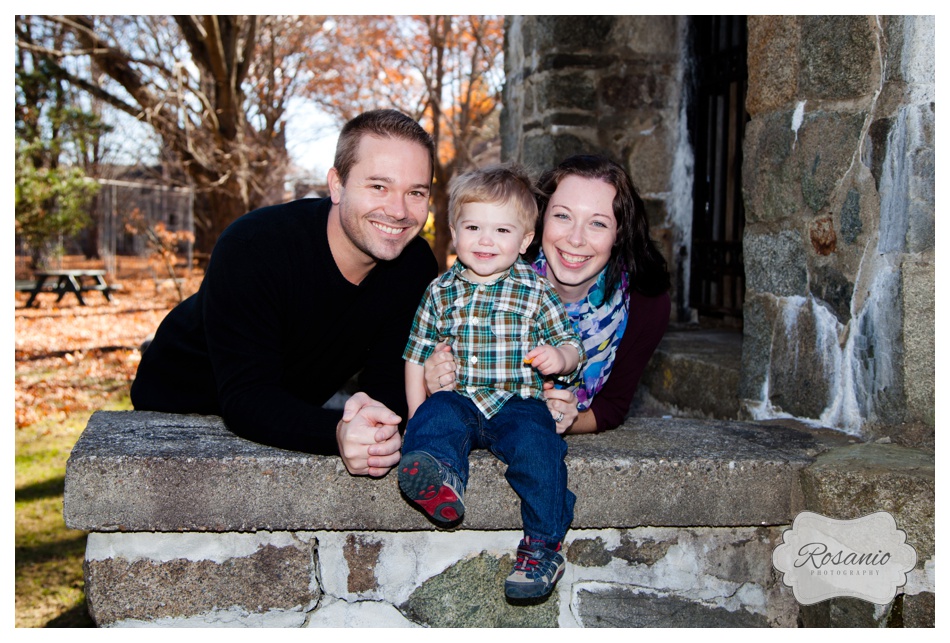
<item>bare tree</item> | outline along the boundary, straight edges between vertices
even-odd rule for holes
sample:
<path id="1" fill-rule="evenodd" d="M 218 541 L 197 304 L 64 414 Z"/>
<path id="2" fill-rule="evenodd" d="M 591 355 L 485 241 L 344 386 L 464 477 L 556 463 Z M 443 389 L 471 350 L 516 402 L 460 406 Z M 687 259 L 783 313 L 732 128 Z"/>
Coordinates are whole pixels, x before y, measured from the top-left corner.
<path id="1" fill-rule="evenodd" d="M 287 156 L 283 127 L 286 102 L 296 89 L 303 39 L 320 19 L 296 17 L 217 16 L 43 16 L 43 22 L 59 25 L 66 36 L 59 43 L 29 41 L 18 36 L 17 45 L 42 57 L 54 75 L 107 104 L 151 125 L 163 140 L 162 155 L 176 161 L 183 173 L 196 189 L 196 235 L 199 248 L 209 252 L 218 235 L 235 218 L 255 207 L 281 198 Z"/>

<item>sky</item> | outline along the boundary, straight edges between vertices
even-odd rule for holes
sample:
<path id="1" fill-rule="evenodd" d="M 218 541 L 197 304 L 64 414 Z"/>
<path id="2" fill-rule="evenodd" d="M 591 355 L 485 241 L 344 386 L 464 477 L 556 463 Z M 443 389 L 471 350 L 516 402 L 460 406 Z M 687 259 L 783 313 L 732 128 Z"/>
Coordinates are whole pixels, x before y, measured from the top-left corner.
<path id="1" fill-rule="evenodd" d="M 317 177 L 323 179 L 332 165 L 339 129 L 332 119 L 317 109 L 313 104 L 301 99 L 293 99 L 289 104 L 286 124 L 288 152 L 293 162 L 303 170 L 314 173 Z"/>

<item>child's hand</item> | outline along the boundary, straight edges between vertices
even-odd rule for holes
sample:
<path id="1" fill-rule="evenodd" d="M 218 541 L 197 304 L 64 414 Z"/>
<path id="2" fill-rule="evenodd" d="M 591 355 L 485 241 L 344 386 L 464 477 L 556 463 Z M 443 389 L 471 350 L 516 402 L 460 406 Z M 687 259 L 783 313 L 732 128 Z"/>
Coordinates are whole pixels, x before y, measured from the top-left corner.
<path id="1" fill-rule="evenodd" d="M 525 357 L 524 361 L 544 375 L 558 374 L 574 369 L 567 369 L 567 361 L 562 351 L 556 347 L 548 345 L 541 345 L 531 350 Z"/>

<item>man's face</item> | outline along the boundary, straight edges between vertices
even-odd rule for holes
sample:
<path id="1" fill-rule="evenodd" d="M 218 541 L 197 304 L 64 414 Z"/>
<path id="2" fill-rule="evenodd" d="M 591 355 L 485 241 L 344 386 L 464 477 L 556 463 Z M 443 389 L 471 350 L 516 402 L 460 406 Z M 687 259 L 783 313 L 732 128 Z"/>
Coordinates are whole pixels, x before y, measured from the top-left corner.
<path id="1" fill-rule="evenodd" d="M 385 261 L 395 259 L 423 227 L 427 218 L 431 168 L 427 150 L 419 144 L 399 138 L 380 138 L 365 134 L 359 144 L 357 162 L 351 167 L 345 186 L 334 168 L 328 174 L 332 203 L 339 208 L 341 226 L 349 243 L 354 251 L 373 261 Z"/>

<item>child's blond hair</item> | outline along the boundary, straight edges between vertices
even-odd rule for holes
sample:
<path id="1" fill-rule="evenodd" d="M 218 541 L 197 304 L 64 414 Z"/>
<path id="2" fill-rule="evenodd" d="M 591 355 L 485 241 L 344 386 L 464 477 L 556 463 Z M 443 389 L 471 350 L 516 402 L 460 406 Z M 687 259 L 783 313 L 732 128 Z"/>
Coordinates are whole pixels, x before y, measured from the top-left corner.
<path id="1" fill-rule="evenodd" d="M 463 205 L 469 203 L 486 203 L 496 205 L 511 205 L 515 210 L 520 223 L 524 225 L 526 232 L 534 231 L 538 215 L 536 192 L 531 179 L 525 170 L 518 165 L 494 165 L 472 171 L 457 177 L 452 182 L 449 199 L 449 226 L 454 227 Z"/>

